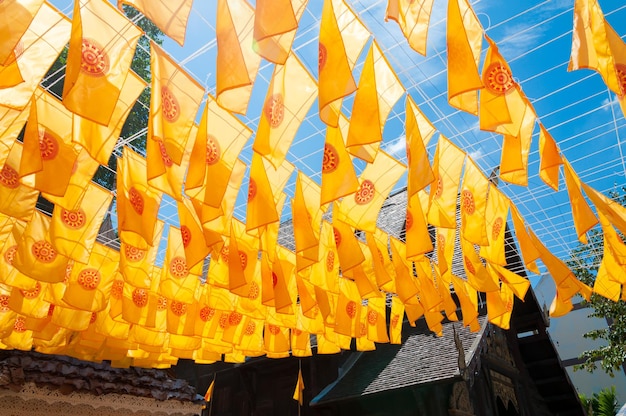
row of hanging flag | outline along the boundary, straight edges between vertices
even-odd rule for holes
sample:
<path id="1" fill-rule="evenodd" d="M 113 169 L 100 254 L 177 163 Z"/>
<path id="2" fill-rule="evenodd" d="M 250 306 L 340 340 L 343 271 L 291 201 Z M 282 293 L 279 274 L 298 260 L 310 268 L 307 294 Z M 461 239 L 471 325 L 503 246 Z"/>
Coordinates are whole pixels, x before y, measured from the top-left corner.
<path id="1" fill-rule="evenodd" d="M 451 287 L 459 299 L 464 324 L 478 330 L 478 292 L 485 292 L 489 321 L 507 329 L 515 296 L 523 299 L 530 282 L 506 268 L 504 229 L 510 213 L 526 268 L 538 273 L 536 260 L 541 259 L 558 287 L 551 315 L 568 313 L 577 292 L 588 298 L 592 291 L 538 240 L 512 203 L 462 150 L 440 134 L 432 165 L 426 147 L 436 130 L 407 94 L 405 105 L 406 144 L 408 165 L 406 242 L 389 235 L 375 225 L 382 205 L 407 167 L 379 148 L 388 114 L 406 92 L 375 39 L 370 44 L 358 84 L 351 73 L 371 34 L 344 0 L 325 0 L 320 25 L 317 81 L 290 49 L 306 0 L 257 0 L 256 13 L 245 0 L 217 0 L 217 97 L 213 97 L 156 44 L 150 43 L 151 94 L 145 157 L 125 146 L 117 165 L 116 195 L 90 181 L 99 165 L 107 165 L 129 112 L 147 84 L 129 68 L 141 31 L 106 0 L 76 0 L 72 21 L 43 0 L 13 0 L 0 3 L 0 72 L 0 348 L 32 349 L 90 360 L 111 359 L 116 365 L 169 366 L 181 357 L 207 363 L 222 359 L 240 363 L 247 356 L 311 355 L 311 335 L 315 335 L 318 354 L 349 349 L 353 338 L 359 350 L 372 350 L 378 342 L 400 343 L 404 316 L 412 323 L 423 316 L 432 332 L 441 333 L 443 319 L 458 320 Z M 481 129 L 504 135 L 500 177 L 510 183 L 527 186 L 529 146 L 538 117 L 493 41 L 486 36 L 467 0 L 450 0 L 448 11 L 448 92 L 451 105 L 478 116 Z M 557 191 L 562 164 L 578 239 L 599 222 L 581 192 L 594 203 L 605 236 L 604 258 L 593 290 L 613 300 L 621 298 L 626 250 L 615 229 L 626 232 L 626 209 L 582 183 L 544 126 L 539 121 L 540 177 Z M 623 49 L 594 0 L 576 0 L 572 68 L 595 67 L 623 101 L 624 74 L 619 63 Z M 296 168 L 286 158 L 298 129 L 317 97 L 320 117 L 326 124 L 320 185 L 299 171 L 291 204 L 294 251 L 278 244 L 279 220 L 288 196 L 282 191 Z M 167 34 L 182 44 L 191 1 L 126 1 L 156 23 Z M 422 53 L 432 2 L 391 1 L 386 14 L 399 23 L 412 46 Z M 245 113 L 261 58 L 276 63 L 256 133 L 234 114 Z M 38 86 L 69 40 L 62 101 Z M 233 217 L 235 202 L 248 167 L 238 156 L 255 133 L 249 173 L 245 223 Z M 117 210 L 119 250 L 95 241 L 111 206 Z M 158 220 L 163 193 L 177 200 L 179 227 Z M 451 273 L 457 235 L 460 241 L 465 279 Z M 35 208 L 40 195 L 55 205 L 51 217 Z M 342 98 L 356 92 L 350 118 L 342 114 Z M 613 53 L 610 59 L 602 52 L 598 33 L 605 33 Z M 168 239 L 162 268 L 155 263 L 163 236 Z M 479 60 L 484 36 L 489 49 L 479 73 Z M 354 157 L 368 162 L 359 176 L 354 170 Z M 436 226 L 434 245 L 427 225 Z M 332 202 L 332 221 L 324 217 Z M 205 101 L 199 124 L 193 122 Z M 457 206 L 461 213 L 460 228 L 456 219 Z"/>

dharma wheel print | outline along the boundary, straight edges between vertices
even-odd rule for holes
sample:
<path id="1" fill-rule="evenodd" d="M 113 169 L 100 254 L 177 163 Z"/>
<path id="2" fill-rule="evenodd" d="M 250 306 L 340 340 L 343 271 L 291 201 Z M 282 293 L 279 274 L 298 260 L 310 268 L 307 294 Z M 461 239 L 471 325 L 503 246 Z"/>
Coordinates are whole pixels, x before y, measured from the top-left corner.
<path id="1" fill-rule="evenodd" d="M 212 165 L 216 163 L 220 160 L 221 155 L 221 151 L 218 140 L 212 135 L 208 135 L 206 147 L 206 165 Z"/>
<path id="2" fill-rule="evenodd" d="M 45 129 L 43 134 L 39 140 L 39 147 L 41 158 L 45 161 L 49 161 L 55 159 L 58 154 L 59 148 L 59 140 L 55 135 Z"/>
<path id="3" fill-rule="evenodd" d="M 124 253 L 127 260 L 134 263 L 135 262 L 139 262 L 145 257 L 146 251 L 130 245 L 126 244 L 124 247 Z"/>
<path id="4" fill-rule="evenodd" d="M 337 169 L 339 162 L 339 157 L 338 153 L 334 147 L 326 142 L 324 149 L 322 167 L 322 173 L 331 173 Z"/>
<path id="5" fill-rule="evenodd" d="M 227 264 L 228 264 L 229 260 L 229 246 L 223 246 L 220 252 L 220 256 L 223 262 Z"/>
<path id="6" fill-rule="evenodd" d="M 77 281 L 79 285 L 83 287 L 86 290 L 94 290 L 98 285 L 100 281 L 101 277 L 99 271 L 95 269 L 91 268 L 87 268 L 82 270 L 79 274 Z"/>
<path id="7" fill-rule="evenodd" d="M 41 291 L 41 285 L 38 281 L 33 289 L 25 290 L 20 290 L 20 292 L 24 298 L 29 299 L 33 299 L 38 297 Z"/>
<path id="8" fill-rule="evenodd" d="M 254 334 L 256 329 L 256 325 L 254 321 L 249 321 L 246 326 L 244 330 L 244 334 L 249 336 Z"/>
<path id="9" fill-rule="evenodd" d="M 324 44 L 320 42 L 319 44 L 318 51 L 318 68 L 320 72 L 322 71 L 325 66 L 327 59 L 327 49 Z"/>
<path id="10" fill-rule="evenodd" d="M 162 86 L 161 89 L 162 109 L 162 113 L 165 120 L 171 123 L 175 122 L 178 118 L 180 114 L 180 109 L 179 104 L 176 98 L 171 90 L 167 86 Z"/>
<path id="11" fill-rule="evenodd" d="M 333 233 L 336 246 L 337 247 L 339 247 L 341 243 L 342 239 L 340 231 L 337 228 L 333 227 Z"/>
<path id="12" fill-rule="evenodd" d="M 16 170 L 7 164 L 6 163 L 0 171 L 0 183 L 6 187 L 12 189 L 16 189 L 19 185 L 19 176 Z"/>
<path id="13" fill-rule="evenodd" d="M 497 62 L 491 64 L 488 68 L 485 75 L 485 85 L 489 90 L 495 94 L 505 94 L 511 91 L 515 87 L 515 83 L 509 69 L 505 67 L 502 63 Z"/>
<path id="14" fill-rule="evenodd" d="M 367 316 L 367 320 L 370 325 L 376 325 L 378 318 L 378 313 L 374 310 L 369 310 Z"/>
<path id="15" fill-rule="evenodd" d="M 301 330 L 297 328 L 293 328 L 292 331 L 293 335 L 298 336 L 302 334 L 302 331 Z"/>
<path id="16" fill-rule="evenodd" d="M 157 140 L 161 157 L 163 163 L 166 167 L 170 167 L 173 165 L 173 161 L 169 155 L 168 156 L 167 150 L 163 141 L 161 140 Z"/>
<path id="17" fill-rule="evenodd" d="M 142 215 L 144 210 L 144 201 L 143 197 L 139 191 L 136 188 L 132 187 L 129 190 L 129 201 L 132 207 L 135 211 L 137 214 Z"/>
<path id="18" fill-rule="evenodd" d="M 212 308 L 208 306 L 204 306 L 200 311 L 199 313 L 200 319 L 204 322 L 206 322 L 212 319 L 212 318 L 215 314 L 215 309 Z"/>
<path id="19" fill-rule="evenodd" d="M 187 267 L 185 258 L 179 256 L 175 256 L 171 261 L 169 269 L 172 275 L 177 278 L 183 278 L 187 277 L 189 273 Z"/>
<path id="20" fill-rule="evenodd" d="M 192 237 L 190 229 L 185 225 L 181 225 L 180 229 L 182 238 L 183 245 L 185 248 L 188 247 L 191 241 Z"/>
<path id="21" fill-rule="evenodd" d="M 437 183 L 435 192 L 433 196 L 435 200 L 436 199 L 438 198 L 442 195 L 443 191 L 443 182 L 441 177 L 439 176 L 437 179 Z"/>
<path id="22" fill-rule="evenodd" d="M 106 75 L 109 69 L 110 64 L 108 55 L 100 45 L 96 41 L 86 38 L 82 38 L 81 71 L 85 74 L 96 77 L 100 77 Z"/>
<path id="23" fill-rule="evenodd" d="M 32 254 L 36 257 L 36 259 L 43 263 L 49 263 L 55 260 L 57 256 L 57 254 L 51 244 L 43 240 L 41 240 L 36 242 L 32 245 L 31 250 Z"/>
<path id="24" fill-rule="evenodd" d="M 219 319 L 219 324 L 220 328 L 224 329 L 228 327 L 229 316 L 230 314 L 226 312 L 222 312 Z"/>
<path id="25" fill-rule="evenodd" d="M 280 126 L 284 119 L 284 102 L 282 94 L 278 93 L 273 95 L 267 99 L 264 105 L 264 112 L 265 116 L 268 121 L 271 128 L 276 128 Z"/>
<path id="26" fill-rule="evenodd" d="M 229 315 L 229 325 L 234 326 L 238 325 L 241 321 L 243 316 L 242 315 L 241 313 L 233 311 Z"/>
<path id="27" fill-rule="evenodd" d="M 375 186 L 372 181 L 365 179 L 361 184 L 359 188 L 355 194 L 355 202 L 360 205 L 364 205 L 370 202 L 374 198 L 375 192 Z"/>
<path id="28" fill-rule="evenodd" d="M 246 253 L 240 250 L 238 253 L 242 270 L 245 270 L 247 266 L 248 262 L 248 257 Z"/>
<path id="29" fill-rule="evenodd" d="M 253 178 L 251 178 L 249 179 L 248 198 L 248 202 L 252 201 L 255 197 L 257 193 L 257 187 L 256 183 Z"/>
<path id="30" fill-rule="evenodd" d="M 14 325 L 13 330 L 18 333 L 22 333 L 26 331 L 25 320 L 25 318 L 21 316 L 20 316 L 16 318 Z"/>
<path id="31" fill-rule="evenodd" d="M 184 303 L 179 301 L 173 300 L 171 302 L 170 309 L 174 315 L 179 316 L 179 317 L 184 315 L 185 314 L 187 309 L 187 305 Z"/>
<path id="32" fill-rule="evenodd" d="M 327 255 L 326 262 L 326 268 L 328 272 L 332 272 L 334 268 L 335 257 L 335 253 L 333 251 L 329 251 Z"/>
<path id="33" fill-rule="evenodd" d="M 4 259 L 7 264 L 12 266 L 14 261 L 17 250 L 17 245 L 13 245 L 6 250 L 4 254 Z"/>
<path id="34" fill-rule="evenodd" d="M 113 283 L 111 291 L 111 297 L 115 299 L 122 299 L 123 295 L 124 281 L 122 280 L 115 280 Z"/>
<path id="35" fill-rule="evenodd" d="M 406 214 L 405 223 L 405 227 L 406 231 L 408 231 L 412 228 L 413 222 L 413 217 L 410 211 L 407 210 Z"/>
<path id="36" fill-rule="evenodd" d="M 399 315 L 397 314 L 393 314 L 390 320 L 390 327 L 392 328 L 396 328 L 399 322 Z"/>
<path id="37" fill-rule="evenodd" d="M 269 324 L 268 327 L 269 332 L 274 335 L 278 335 L 281 332 L 280 327 L 272 324 Z"/>
<path id="38" fill-rule="evenodd" d="M 363 337 L 367 335 L 367 325 L 365 323 L 361 322 L 360 325 L 360 336 Z"/>
<path id="39" fill-rule="evenodd" d="M 160 311 L 166 310 L 167 309 L 168 299 L 162 296 L 159 296 L 157 303 L 157 310 Z"/>
<path id="40" fill-rule="evenodd" d="M 7 295 L 0 295 L 0 313 L 8 312 L 10 310 L 9 305 L 9 296 Z"/>
<path id="41" fill-rule="evenodd" d="M 272 272 L 272 284 L 274 288 L 277 286 L 278 281 L 278 277 L 276 273 L 274 272 Z"/>
<path id="42" fill-rule="evenodd" d="M 132 298 L 133 302 L 137 307 L 141 308 L 145 307 L 148 303 L 148 293 L 146 289 L 141 288 L 137 288 L 133 290 L 132 294 Z"/>
<path id="43" fill-rule="evenodd" d="M 349 301 L 346 306 L 346 313 L 351 319 L 355 317 L 356 316 L 357 306 L 355 302 L 353 301 Z"/>
<path id="44" fill-rule="evenodd" d="M 260 289 L 257 283 L 256 282 L 252 282 L 250 285 L 248 296 L 249 300 L 253 300 L 257 299 L 260 293 Z"/>
<path id="45" fill-rule="evenodd" d="M 61 212 L 61 220 L 63 224 L 69 228 L 74 229 L 79 229 L 85 225 L 86 221 L 86 216 L 83 210 L 79 208 L 78 210 L 73 211 L 67 210 L 63 208 Z"/>
<path id="46" fill-rule="evenodd" d="M 492 239 L 495 240 L 497 239 L 502 229 L 503 225 L 503 218 L 499 217 L 495 219 L 495 220 L 492 227 Z"/>
<path id="47" fill-rule="evenodd" d="M 461 206 L 463 210 L 465 213 L 470 215 L 474 213 L 475 209 L 475 204 L 473 195 L 471 191 L 467 190 L 463 190 L 461 196 Z"/>

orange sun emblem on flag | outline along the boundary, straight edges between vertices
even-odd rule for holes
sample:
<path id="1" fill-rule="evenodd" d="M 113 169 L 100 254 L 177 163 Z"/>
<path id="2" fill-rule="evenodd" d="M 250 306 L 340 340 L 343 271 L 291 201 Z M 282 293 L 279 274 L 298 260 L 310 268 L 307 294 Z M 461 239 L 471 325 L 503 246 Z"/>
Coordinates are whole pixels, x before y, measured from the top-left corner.
<path id="1" fill-rule="evenodd" d="M 61 220 L 63 224 L 69 228 L 74 229 L 79 229 L 85 225 L 86 221 L 86 216 L 83 210 L 80 208 L 77 210 L 71 211 L 63 208 L 61 212 Z"/>
<path id="2" fill-rule="evenodd" d="M 180 114 L 180 107 L 178 102 L 176 98 L 170 89 L 165 86 L 161 86 L 162 111 L 163 117 L 169 122 L 171 123 L 175 122 L 178 118 Z"/>
<path id="3" fill-rule="evenodd" d="M 20 316 L 16 318 L 14 325 L 14 331 L 18 333 L 22 333 L 26 331 L 25 320 L 25 318 L 21 316 Z"/>
<path id="4" fill-rule="evenodd" d="M 204 322 L 206 322 L 212 319 L 212 318 L 215 314 L 215 309 L 212 308 L 208 306 L 204 306 L 200 311 L 199 313 L 200 319 Z"/>
<path id="5" fill-rule="evenodd" d="M 135 187 L 131 187 L 128 192 L 129 196 L 129 201 L 132 207 L 138 215 L 142 215 L 144 208 L 144 201 L 143 197 L 139 191 Z"/>
<path id="6" fill-rule="evenodd" d="M 410 230 L 412 228 L 413 222 L 413 217 L 410 211 L 407 210 L 406 214 L 405 223 L 405 227 L 406 231 Z"/>
<path id="7" fill-rule="evenodd" d="M 278 277 L 276 273 L 274 272 L 272 272 L 272 284 L 274 288 L 277 286 L 278 281 Z"/>
<path id="8" fill-rule="evenodd" d="M 336 246 L 337 247 L 339 247 L 342 239 L 340 231 L 337 228 L 333 227 L 333 233 Z"/>
<path id="9" fill-rule="evenodd" d="M 284 102 L 282 94 L 278 93 L 274 94 L 267 99 L 264 106 L 264 114 L 269 123 L 271 128 L 278 128 L 283 121 L 284 117 Z"/>
<path id="10" fill-rule="evenodd" d="M 249 291 L 248 293 L 248 297 L 250 300 L 254 300 L 257 299 L 260 293 L 260 289 L 257 283 L 256 282 L 252 282 L 250 285 Z"/>
<path id="11" fill-rule="evenodd" d="M 121 299 L 123 295 L 124 281 L 122 280 L 115 280 L 113 283 L 111 291 L 111 296 L 115 299 Z"/>
<path id="12" fill-rule="evenodd" d="M 471 274 L 475 275 L 476 273 L 476 272 L 475 268 L 470 259 L 466 256 L 464 256 L 464 260 L 465 266 L 468 272 Z"/>
<path id="13" fill-rule="evenodd" d="M 242 270 L 245 270 L 247 266 L 248 262 L 248 257 L 246 253 L 240 250 L 239 252 L 238 250 L 238 255 L 239 257 Z"/>
<path id="14" fill-rule="evenodd" d="M 495 94 L 506 94 L 511 91 L 515 86 L 515 82 L 513 79 L 511 71 L 500 62 L 495 62 L 488 67 L 485 76 L 485 85 L 489 90 Z"/>
<path id="15" fill-rule="evenodd" d="M 228 319 L 229 325 L 234 326 L 238 325 L 241 322 L 242 318 L 242 314 L 238 312 L 232 311 L 234 312 L 231 312 Z"/>
<path id="16" fill-rule="evenodd" d="M 9 296 L 7 295 L 0 295 L 0 312 L 7 312 L 10 310 L 9 305 Z"/>
<path id="17" fill-rule="evenodd" d="M 618 82 L 620 86 L 621 92 L 620 96 L 624 97 L 625 95 L 626 97 L 626 65 L 617 63 L 615 65 L 616 74 L 618 79 Z"/>
<path id="18" fill-rule="evenodd" d="M 100 45 L 94 40 L 87 38 L 82 38 L 81 63 L 81 71 L 90 76 L 97 77 L 104 76 L 108 72 L 110 63 L 108 55 Z"/>
<path id="19" fill-rule="evenodd" d="M 399 322 L 399 315 L 395 314 L 391 317 L 390 323 L 390 327 L 394 328 L 397 327 L 397 326 Z"/>
<path id="20" fill-rule="evenodd" d="M 216 138 L 212 135 L 208 135 L 206 147 L 206 165 L 213 165 L 218 162 L 221 156 L 221 150 L 218 142 Z"/>
<path id="21" fill-rule="evenodd" d="M 256 329 L 256 325 L 253 321 L 249 321 L 246 326 L 245 331 L 244 329 L 244 334 L 249 336 L 254 334 Z"/>
<path id="22" fill-rule="evenodd" d="M 184 303 L 179 301 L 173 300 L 170 305 L 170 309 L 174 315 L 179 316 L 179 317 L 185 314 L 187 310 L 187 305 Z"/>
<path id="23" fill-rule="evenodd" d="M 82 270 L 79 274 L 77 281 L 79 285 L 83 287 L 86 290 L 95 290 L 101 280 L 101 276 L 99 271 L 95 269 L 91 268 L 87 268 Z"/>
<path id="24" fill-rule="evenodd" d="M 269 332 L 273 335 L 277 335 L 281 332 L 279 327 L 277 325 L 269 324 L 268 327 Z"/>
<path id="25" fill-rule="evenodd" d="M 187 277 L 189 273 L 187 268 L 186 261 L 183 257 L 178 256 L 173 258 L 170 264 L 169 270 L 172 275 L 177 278 L 183 278 Z"/>
<path id="26" fill-rule="evenodd" d="M 257 187 L 256 183 L 253 178 L 251 178 L 249 179 L 248 198 L 248 202 L 252 201 L 255 197 L 257 193 Z"/>
<path id="27" fill-rule="evenodd" d="M 6 250 L 4 254 L 4 259 L 7 264 L 12 266 L 14 261 L 17 250 L 17 245 L 13 245 Z"/>
<path id="28" fill-rule="evenodd" d="M 351 319 L 355 317 L 356 315 L 357 310 L 357 306 L 355 302 L 353 301 L 349 301 L 346 306 L 346 313 Z"/>
<path id="29" fill-rule="evenodd" d="M 440 176 L 437 178 L 437 182 L 435 191 L 433 197 L 435 199 L 439 198 L 442 195 L 443 191 L 443 181 L 441 177 Z"/>
<path id="30" fill-rule="evenodd" d="M 145 307 L 148 303 L 148 294 L 146 290 L 142 288 L 135 288 L 132 294 L 132 298 L 133 302 L 136 306 L 140 308 Z"/>
<path id="31" fill-rule="evenodd" d="M 57 256 L 57 254 L 51 244 L 43 240 L 41 240 L 34 243 L 31 248 L 32 253 L 40 262 L 45 263 L 49 263 L 55 260 Z"/>
<path id="32" fill-rule="evenodd" d="M 40 153 L 42 160 L 47 161 L 55 159 L 58 153 L 59 149 L 58 139 L 55 135 L 45 129 L 43 135 L 40 136 L 39 143 L 39 147 Z"/>
<path id="33" fill-rule="evenodd" d="M 16 189 L 19 185 L 19 176 L 16 170 L 7 164 L 6 163 L 0 171 L 0 183 L 6 187 L 12 189 Z"/>
<path id="34" fill-rule="evenodd" d="M 41 286 L 39 282 L 37 282 L 34 288 L 27 290 L 20 290 L 20 292 L 24 298 L 29 299 L 33 299 L 38 297 L 41 291 Z"/>
<path id="35" fill-rule="evenodd" d="M 327 50 L 324 44 L 320 42 L 319 44 L 318 51 L 318 70 L 321 72 L 325 66 L 327 59 Z"/>
<path id="36" fill-rule="evenodd" d="M 170 167 L 173 165 L 173 161 L 169 155 L 168 154 L 165 145 L 162 140 L 157 140 L 161 157 L 163 163 L 166 167 Z"/>
<path id="37" fill-rule="evenodd" d="M 167 309 L 168 299 L 162 296 L 159 296 L 157 303 L 157 310 L 160 311 Z"/>
<path id="38" fill-rule="evenodd" d="M 463 190 L 462 192 L 461 199 L 461 205 L 464 212 L 469 215 L 473 214 L 475 210 L 475 204 L 473 195 L 471 191 L 467 190 Z"/>
<path id="39" fill-rule="evenodd" d="M 126 244 L 124 247 L 124 254 L 128 261 L 132 262 L 136 262 L 140 261 L 145 257 L 146 251 L 138 248 L 131 245 Z"/>
<path id="40" fill-rule="evenodd" d="M 339 164 L 339 157 L 338 153 L 334 147 L 326 142 L 324 148 L 322 166 L 322 173 L 331 173 L 336 170 Z"/>
<path id="41" fill-rule="evenodd" d="M 492 238 L 493 240 L 497 239 L 502 229 L 503 225 L 503 218 L 499 217 L 495 219 L 495 220 L 492 227 Z"/>
<path id="42" fill-rule="evenodd" d="M 191 241 L 192 237 L 192 235 L 190 229 L 185 225 L 181 225 L 180 229 L 183 245 L 186 249 L 188 247 Z"/>
<path id="43" fill-rule="evenodd" d="M 374 310 L 369 310 L 367 316 L 367 320 L 370 325 L 376 325 L 378 318 L 378 313 Z"/>
<path id="44" fill-rule="evenodd" d="M 367 179 L 361 183 L 359 188 L 355 194 L 355 202 L 359 205 L 364 205 L 370 202 L 374 198 L 375 194 L 375 186 L 373 182 Z"/>
<path id="45" fill-rule="evenodd" d="M 327 255 L 326 262 L 326 268 L 328 272 L 329 272 L 333 271 L 334 267 L 335 255 L 333 251 L 329 251 Z"/>

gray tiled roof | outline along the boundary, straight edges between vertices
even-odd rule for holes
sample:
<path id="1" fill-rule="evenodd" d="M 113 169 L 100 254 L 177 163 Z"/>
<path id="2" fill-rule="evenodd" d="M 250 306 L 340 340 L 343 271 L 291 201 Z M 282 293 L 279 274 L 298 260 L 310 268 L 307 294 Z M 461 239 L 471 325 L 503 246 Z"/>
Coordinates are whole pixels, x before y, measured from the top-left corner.
<path id="1" fill-rule="evenodd" d="M 438 337 L 428 329 L 423 319 L 417 321 L 416 327 L 403 326 L 403 339 L 401 345 L 377 344 L 377 351 L 363 352 L 358 359 L 336 383 L 313 399 L 312 405 L 326 403 L 339 399 L 343 400 L 381 392 L 452 379 L 460 375 L 458 367 L 458 353 L 454 342 L 453 325 L 462 343 L 465 354 L 466 363 L 470 361 L 483 331 L 472 333 L 460 323 L 444 322 L 443 337 Z M 482 328 L 486 327 L 486 317 L 482 315 L 479 319 Z"/>

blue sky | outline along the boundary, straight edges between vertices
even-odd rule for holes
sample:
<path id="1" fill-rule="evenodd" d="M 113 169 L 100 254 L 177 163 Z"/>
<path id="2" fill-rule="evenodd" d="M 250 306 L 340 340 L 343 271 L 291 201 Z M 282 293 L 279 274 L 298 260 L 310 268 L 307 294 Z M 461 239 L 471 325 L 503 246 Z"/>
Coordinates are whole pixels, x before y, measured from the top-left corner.
<path id="1" fill-rule="evenodd" d="M 570 51 L 574 0 L 527 0 L 521 1 L 479 0 L 471 2 L 487 33 L 498 45 L 503 56 L 508 60 L 514 76 L 534 105 L 539 117 L 583 181 L 605 193 L 626 184 L 623 154 L 626 150 L 622 142 L 626 135 L 626 123 L 612 95 L 605 87 L 599 75 L 589 70 L 566 72 Z M 445 19 L 447 0 L 435 0 L 428 37 L 428 52 L 425 58 L 409 48 L 396 23 L 383 21 L 387 0 L 347 0 L 348 4 L 355 10 L 376 39 L 410 95 L 439 131 L 456 143 L 473 158 L 487 176 L 499 163 L 502 139 L 499 135 L 479 131 L 477 117 L 461 113 L 447 104 L 446 89 Z M 529 187 L 521 187 L 500 182 L 500 188 L 511 198 L 535 233 L 560 258 L 565 259 L 576 241 L 564 180 L 561 176 L 560 192 L 551 191 L 538 177 L 538 128 L 535 128 L 529 166 Z M 191 13 L 185 46 L 181 47 L 173 41 L 166 40 L 164 48 L 211 93 L 215 93 L 215 1 L 195 0 Z M 300 129 L 288 157 L 297 168 L 318 181 L 324 140 L 324 127 L 317 114 L 317 101 Z M 310 0 L 298 30 L 294 49 L 313 75 L 317 75 L 317 40 L 322 0 Z M 392 110 L 384 132 L 383 147 L 404 163 L 404 97 Z M 248 113 L 243 119 L 254 131 L 258 122 L 262 104 L 274 66 L 262 60 Z M 622 37 L 626 37 L 626 6 L 622 0 L 599 0 L 608 20 Z M 240 219 L 245 217 L 245 197 L 248 179 L 244 179 L 236 214 Z M 162 217 L 176 223 L 175 207 L 166 201 L 162 208 Z M 71 0 L 52 0 L 61 11 L 71 13 Z M 242 153 L 241 159 L 249 163 L 252 139 Z M 358 81 L 367 46 L 354 71 Z M 351 98 L 345 100 L 344 111 L 349 114 L 352 102 Z M 286 190 L 290 196 L 294 191 L 292 178 Z M 429 147 L 431 161 L 436 138 Z"/>

